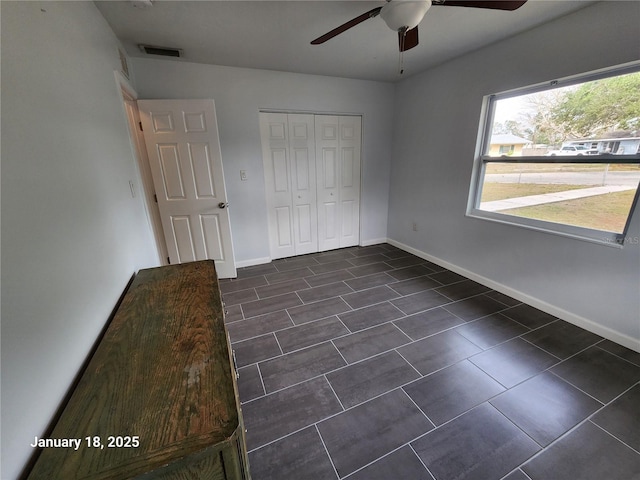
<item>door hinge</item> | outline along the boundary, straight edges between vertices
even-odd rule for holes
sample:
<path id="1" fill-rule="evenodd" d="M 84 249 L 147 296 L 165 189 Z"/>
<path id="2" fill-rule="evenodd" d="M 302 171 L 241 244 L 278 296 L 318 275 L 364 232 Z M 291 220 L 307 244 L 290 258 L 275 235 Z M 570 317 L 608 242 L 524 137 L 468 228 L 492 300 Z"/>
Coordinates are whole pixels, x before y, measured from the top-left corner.
<path id="1" fill-rule="evenodd" d="M 170 257 L 167 257 L 167 263 L 170 265 L 171 264 L 170 259 Z"/>
<path id="2" fill-rule="evenodd" d="M 141 120 L 139 123 L 139 127 L 140 131 L 143 131 L 143 128 Z"/>
<path id="3" fill-rule="evenodd" d="M 157 195 L 155 193 L 154 195 L 154 199 L 155 203 L 158 203 Z"/>

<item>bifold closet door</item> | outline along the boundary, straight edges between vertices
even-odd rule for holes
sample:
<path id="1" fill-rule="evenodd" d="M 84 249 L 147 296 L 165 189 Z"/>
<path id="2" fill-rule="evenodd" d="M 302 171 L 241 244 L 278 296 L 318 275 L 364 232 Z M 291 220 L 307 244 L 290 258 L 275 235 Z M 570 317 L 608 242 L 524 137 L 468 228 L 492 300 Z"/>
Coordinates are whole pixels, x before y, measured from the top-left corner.
<path id="1" fill-rule="evenodd" d="M 260 123 L 262 142 L 271 257 L 275 259 L 318 251 L 316 181 L 314 116 L 299 114 L 260 113 Z"/>
<path id="2" fill-rule="evenodd" d="M 315 115 L 316 143 L 317 193 L 318 203 L 318 246 L 321 251 L 358 245 L 359 239 L 361 128 L 361 116 L 339 116 Z"/>
<path id="3" fill-rule="evenodd" d="M 267 113 L 261 112 L 260 119 L 271 259 L 275 259 L 357 245 L 359 241 L 360 156 L 361 134 L 361 117 L 295 114 Z"/>

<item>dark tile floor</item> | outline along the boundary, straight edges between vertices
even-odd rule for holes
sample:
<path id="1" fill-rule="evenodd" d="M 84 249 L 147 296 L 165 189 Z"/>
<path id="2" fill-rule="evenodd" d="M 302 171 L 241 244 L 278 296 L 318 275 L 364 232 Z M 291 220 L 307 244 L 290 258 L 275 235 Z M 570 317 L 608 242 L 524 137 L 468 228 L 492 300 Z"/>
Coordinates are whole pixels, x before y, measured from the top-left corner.
<path id="1" fill-rule="evenodd" d="M 623 347 L 387 244 L 301 256 L 239 270 L 238 279 L 220 282 L 227 311 L 227 325 L 239 368 L 239 384 L 253 479 L 450 480 L 528 480 L 640 479 L 640 354 Z"/>

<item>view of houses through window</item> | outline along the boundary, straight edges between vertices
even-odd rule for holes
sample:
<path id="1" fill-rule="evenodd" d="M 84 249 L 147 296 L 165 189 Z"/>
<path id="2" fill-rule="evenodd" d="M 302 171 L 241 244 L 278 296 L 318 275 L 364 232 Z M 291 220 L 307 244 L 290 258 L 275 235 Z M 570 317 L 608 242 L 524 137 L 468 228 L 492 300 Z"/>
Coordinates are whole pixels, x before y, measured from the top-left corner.
<path id="1" fill-rule="evenodd" d="M 640 72 L 631 72 L 564 86 L 553 83 L 543 90 L 523 90 L 522 95 L 496 96 L 491 98 L 484 153 L 480 160 L 483 166 L 475 206 L 482 211 L 595 230 L 623 234 L 631 212 L 640 180 Z M 617 238 L 619 244 L 626 240 Z"/>

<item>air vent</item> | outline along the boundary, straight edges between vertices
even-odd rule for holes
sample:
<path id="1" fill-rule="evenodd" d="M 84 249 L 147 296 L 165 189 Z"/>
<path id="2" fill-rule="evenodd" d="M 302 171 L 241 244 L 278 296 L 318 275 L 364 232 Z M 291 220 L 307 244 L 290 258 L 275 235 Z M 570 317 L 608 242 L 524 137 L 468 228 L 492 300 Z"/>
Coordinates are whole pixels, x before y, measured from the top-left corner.
<path id="1" fill-rule="evenodd" d="M 151 55 L 155 55 L 173 57 L 182 57 L 183 53 L 182 49 L 173 48 L 167 47 L 162 47 L 149 45 L 139 44 L 140 50 L 145 53 Z"/>

